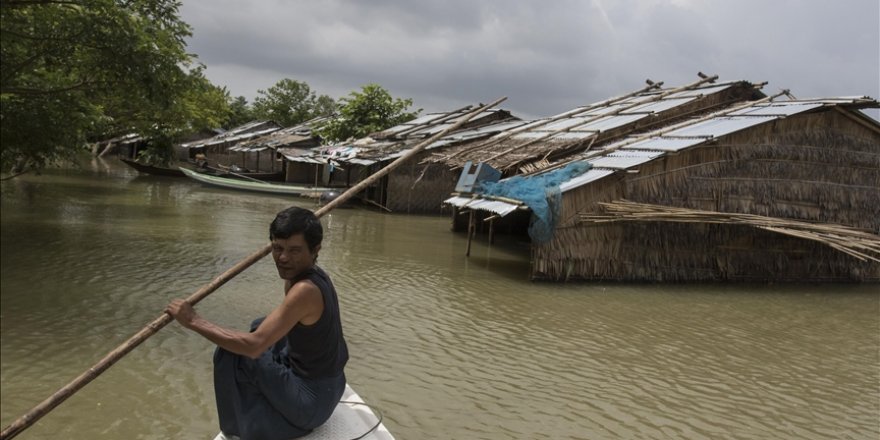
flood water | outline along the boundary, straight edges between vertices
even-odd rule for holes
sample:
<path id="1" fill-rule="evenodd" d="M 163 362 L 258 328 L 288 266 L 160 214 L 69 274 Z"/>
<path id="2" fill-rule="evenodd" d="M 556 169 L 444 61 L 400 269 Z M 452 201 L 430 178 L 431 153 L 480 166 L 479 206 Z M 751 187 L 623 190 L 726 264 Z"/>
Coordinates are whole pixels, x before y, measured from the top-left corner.
<path id="1" fill-rule="evenodd" d="M 350 383 L 366 401 L 382 410 L 387 428 L 399 439 L 880 439 L 880 285 L 553 284 L 528 282 L 528 245 L 503 236 L 492 246 L 478 239 L 467 259 L 465 237 L 449 232 L 448 218 L 392 215 L 360 209 L 337 209 L 323 219 L 326 239 L 319 260 L 337 284 L 351 359 L 346 371 Z M 0 421 L 4 427 L 77 376 L 160 314 L 170 298 L 187 296 L 268 241 L 268 225 L 276 212 L 292 204 L 311 206 L 307 200 L 213 189 L 179 178 L 139 176 L 114 159 L 88 159 L 82 167 L 22 176 L 2 183 L 2 289 L 0 373 Z M 18 437 L 24 439 L 210 439 L 218 431 L 212 391 L 211 344 L 173 322 Z M 278 304 L 283 292 L 270 258 L 265 258 L 199 304 L 199 313 L 225 326 L 243 328 Z"/>

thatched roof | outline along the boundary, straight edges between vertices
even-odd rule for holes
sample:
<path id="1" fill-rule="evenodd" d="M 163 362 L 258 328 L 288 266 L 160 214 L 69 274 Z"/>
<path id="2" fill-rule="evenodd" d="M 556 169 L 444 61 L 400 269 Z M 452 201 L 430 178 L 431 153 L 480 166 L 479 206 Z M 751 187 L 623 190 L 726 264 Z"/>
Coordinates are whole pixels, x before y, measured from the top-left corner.
<path id="1" fill-rule="evenodd" d="M 394 159 L 404 154 L 415 145 L 455 124 L 466 115 L 474 107 L 468 106 L 448 112 L 429 113 L 364 138 L 323 147 L 317 150 L 298 155 L 284 154 L 288 160 L 309 163 L 325 163 L 329 159 L 342 164 L 347 163 L 359 165 L 369 165 Z M 497 133 L 525 123 L 508 111 L 501 109 L 489 109 L 474 117 L 466 124 L 459 129 L 450 133 L 427 147 L 428 150 L 445 148 L 459 143 L 488 137 Z"/>
<path id="2" fill-rule="evenodd" d="M 321 140 L 313 134 L 313 130 L 325 123 L 333 117 L 324 116 L 314 118 L 291 127 L 284 128 L 252 138 L 240 141 L 230 148 L 231 151 L 255 152 L 270 149 L 277 149 L 294 146 L 300 144 L 313 144 L 317 145 Z"/>
<path id="3" fill-rule="evenodd" d="M 546 167 L 534 174 L 546 173 L 577 161 L 584 161 L 593 165 L 588 171 L 561 184 L 560 189 L 562 193 L 596 182 L 618 172 L 634 171 L 640 166 L 669 154 L 675 154 L 688 149 L 714 142 L 726 136 L 764 124 L 799 114 L 835 109 L 842 112 L 862 125 L 880 133 L 880 123 L 855 110 L 863 108 L 880 108 L 880 103 L 869 97 L 848 97 L 820 99 L 773 101 L 783 93 L 760 100 L 733 106 L 718 112 L 687 120 L 659 129 L 621 140 L 575 156 Z M 521 201 L 500 201 L 492 197 L 476 193 L 468 195 L 457 195 L 447 200 L 449 204 L 462 208 L 479 209 L 483 206 L 491 207 L 490 211 L 501 215 L 521 206 Z"/>
<path id="4" fill-rule="evenodd" d="M 471 142 L 436 154 L 425 162 L 442 163 L 454 168 L 459 168 L 469 161 L 486 163 L 508 175 L 533 172 L 553 161 L 627 135 L 670 123 L 686 117 L 719 109 L 734 103 L 757 99 L 765 96 L 758 90 L 764 85 L 740 81 L 714 83 L 718 76 L 704 77 L 693 83 L 674 88 L 662 88 L 662 83 L 652 83 L 647 87 L 628 94 L 574 109 L 552 117 L 538 120 L 502 132 L 485 141 Z"/>

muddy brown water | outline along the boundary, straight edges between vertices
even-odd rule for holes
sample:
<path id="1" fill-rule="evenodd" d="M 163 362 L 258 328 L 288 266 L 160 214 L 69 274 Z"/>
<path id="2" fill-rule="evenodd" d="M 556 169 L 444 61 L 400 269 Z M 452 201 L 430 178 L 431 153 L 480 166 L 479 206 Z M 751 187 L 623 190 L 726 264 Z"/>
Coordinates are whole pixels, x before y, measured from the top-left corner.
<path id="1" fill-rule="evenodd" d="M 345 330 L 352 357 L 346 372 L 351 385 L 384 414 L 386 427 L 399 439 L 703 439 L 880 439 L 880 285 L 553 284 L 528 282 L 527 243 L 502 236 L 493 247 L 478 239 L 465 259 L 465 237 L 449 232 L 448 218 L 383 214 L 363 209 L 337 209 L 323 219 L 327 237 L 318 262 L 332 275 L 339 291 Z M 311 201 L 214 189 L 184 179 L 141 176 L 113 160 L 90 159 L 82 166 L 23 176 L 2 183 L 2 275 L 0 319 L 0 418 L 4 427 L 65 384 L 160 314 L 170 298 L 185 296 L 267 242 L 267 226 L 276 212 L 292 204 L 311 206 Z M 18 437 L 22 439 L 210 439 L 217 431 L 211 376 L 212 344 L 172 323 Z M 197 310 L 222 325 L 241 328 L 279 303 L 282 287 L 268 257 L 204 300 Z"/>

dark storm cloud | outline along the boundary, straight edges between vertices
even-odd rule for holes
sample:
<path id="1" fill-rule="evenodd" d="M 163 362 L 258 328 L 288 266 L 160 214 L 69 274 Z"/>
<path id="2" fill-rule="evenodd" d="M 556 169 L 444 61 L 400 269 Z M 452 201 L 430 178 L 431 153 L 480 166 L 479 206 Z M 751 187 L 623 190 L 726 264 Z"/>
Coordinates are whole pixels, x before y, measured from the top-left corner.
<path id="1" fill-rule="evenodd" d="M 185 0 L 182 17 L 195 28 L 189 47 L 208 67 L 208 77 L 247 99 L 285 77 L 306 81 L 318 92 L 339 98 L 369 82 L 380 83 L 396 96 L 413 98 L 416 106 L 430 111 L 450 109 L 503 96 L 510 98 L 503 106 L 527 117 L 545 116 L 641 88 L 648 77 L 672 87 L 696 80 L 697 70 L 720 75 L 722 80 L 768 81 L 767 94 L 788 87 L 798 97 L 880 94 L 880 7 L 875 0 L 838 2 L 810 1 L 742 1 L 732 2 L 620 0 L 616 1 L 395 1 L 225 1 Z"/>

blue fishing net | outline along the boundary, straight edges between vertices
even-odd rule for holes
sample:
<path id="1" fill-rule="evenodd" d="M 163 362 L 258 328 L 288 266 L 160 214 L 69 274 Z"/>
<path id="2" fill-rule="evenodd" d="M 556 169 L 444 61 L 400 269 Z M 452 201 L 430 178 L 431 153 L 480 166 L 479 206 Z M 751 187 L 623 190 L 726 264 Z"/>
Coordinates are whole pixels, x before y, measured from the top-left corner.
<path id="1" fill-rule="evenodd" d="M 586 172 L 592 167 L 590 163 L 579 161 L 549 172 L 528 176 L 516 176 L 496 182 L 480 182 L 476 192 L 482 194 L 509 198 L 521 201 L 527 205 L 533 213 L 528 232 L 534 242 L 546 242 L 552 238 L 558 219 L 561 202 L 561 193 L 559 185 Z"/>

